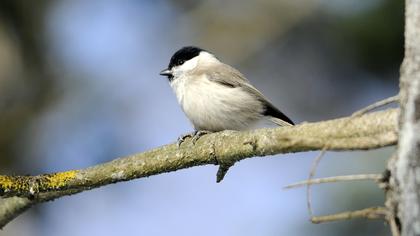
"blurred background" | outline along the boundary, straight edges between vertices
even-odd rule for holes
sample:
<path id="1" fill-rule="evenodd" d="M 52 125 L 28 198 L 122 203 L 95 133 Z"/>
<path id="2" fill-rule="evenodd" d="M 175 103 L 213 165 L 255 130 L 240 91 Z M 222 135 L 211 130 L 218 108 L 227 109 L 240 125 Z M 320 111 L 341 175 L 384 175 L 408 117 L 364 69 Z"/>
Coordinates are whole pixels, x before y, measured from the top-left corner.
<path id="1" fill-rule="evenodd" d="M 36 1 L 2 0 L 0 6 L 0 173 L 26 175 L 83 168 L 173 142 L 181 135 L 193 129 L 179 107 L 166 79 L 157 74 L 168 65 L 170 56 L 183 45 L 196 45 L 215 53 L 221 60 L 237 68 L 278 107 L 296 122 L 315 121 L 349 115 L 357 109 L 398 92 L 398 74 L 403 55 L 403 1 L 383 0 L 358 1 L 338 0 L 298 0 L 226 1 L 162 0 L 150 1 L 128 0 L 117 1 L 105 0 L 40 0 Z M 283 186 L 307 178 L 316 151 L 272 157 L 247 159 L 235 165 L 220 184 L 215 183 L 216 166 L 199 167 L 108 186 L 36 206 L 7 225 L 0 235 L 62 236 L 73 235 L 291 235 L 389 235 L 387 226 L 380 220 L 355 220 L 317 225 L 311 224 L 308 218 L 305 189 L 284 190 Z M 384 204 L 383 192 L 373 182 L 358 182 L 313 186 L 313 202 L 315 215 L 328 214 Z M 317 177 L 347 174 L 382 173 L 394 147 L 368 152 L 328 152 L 317 170 Z"/>

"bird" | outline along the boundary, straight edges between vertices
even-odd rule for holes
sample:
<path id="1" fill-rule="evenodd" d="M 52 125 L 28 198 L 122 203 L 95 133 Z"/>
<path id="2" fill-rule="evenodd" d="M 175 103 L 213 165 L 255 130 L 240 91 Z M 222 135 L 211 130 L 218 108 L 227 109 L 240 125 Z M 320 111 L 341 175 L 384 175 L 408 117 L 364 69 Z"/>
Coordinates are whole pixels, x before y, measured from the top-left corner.
<path id="1" fill-rule="evenodd" d="M 291 126 L 295 123 L 278 109 L 237 70 L 231 66 L 220 61 L 215 55 L 208 51 L 195 46 L 185 46 L 174 53 L 170 60 L 168 67 L 160 72 L 160 75 L 166 76 L 171 86 L 182 109 L 194 127 L 195 131 L 178 138 L 178 147 L 182 144 L 187 137 L 191 137 L 194 144 L 202 135 L 225 130 L 246 130 L 252 128 L 255 124 L 261 120 L 266 119 L 280 126 Z"/>

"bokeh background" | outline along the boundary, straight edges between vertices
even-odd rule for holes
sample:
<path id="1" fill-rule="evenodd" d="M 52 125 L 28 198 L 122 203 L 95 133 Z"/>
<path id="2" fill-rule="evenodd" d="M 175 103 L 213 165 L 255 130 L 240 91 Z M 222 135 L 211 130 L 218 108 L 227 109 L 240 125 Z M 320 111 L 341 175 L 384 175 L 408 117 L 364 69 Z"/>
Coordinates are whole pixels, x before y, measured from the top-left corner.
<path id="1" fill-rule="evenodd" d="M 70 0 L 1 0 L 0 8 L 0 174 L 36 174 L 82 168 L 173 142 L 180 135 L 193 129 L 179 107 L 166 79 L 157 74 L 168 65 L 170 56 L 181 46 L 196 45 L 214 52 L 221 60 L 238 68 L 275 104 L 296 122 L 315 121 L 349 115 L 357 109 L 398 92 L 398 73 L 403 54 L 403 1 L 385 0 L 356 1 L 340 0 L 244 0 L 230 1 L 158 0 L 154 1 Z M 381 221 L 360 220 L 314 225 L 308 221 L 305 189 L 284 190 L 283 186 L 306 178 L 317 151 L 264 158 L 253 158 L 235 164 L 221 184 L 215 184 L 216 166 L 205 166 L 104 187 L 36 206 L 9 224 L 0 233 L 7 236 L 104 235 L 388 235 L 388 227 Z M 313 202 L 315 215 L 326 214 L 384 204 L 383 193 L 373 182 L 360 182 L 313 186 Z M 375 151 L 328 153 L 318 168 L 317 177 L 334 175 L 382 172 L 394 147 Z"/>

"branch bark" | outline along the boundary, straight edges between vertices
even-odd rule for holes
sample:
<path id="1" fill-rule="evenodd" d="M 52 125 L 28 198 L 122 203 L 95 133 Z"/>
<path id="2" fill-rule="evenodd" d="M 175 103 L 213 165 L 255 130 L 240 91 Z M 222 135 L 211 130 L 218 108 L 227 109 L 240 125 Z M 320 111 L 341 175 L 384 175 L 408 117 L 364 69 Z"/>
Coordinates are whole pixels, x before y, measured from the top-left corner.
<path id="1" fill-rule="evenodd" d="M 401 105 L 400 126 L 398 150 L 396 157 L 390 161 L 391 179 L 391 193 L 387 195 L 387 202 L 393 209 L 401 224 L 402 235 L 420 235 L 420 0 L 406 0 L 405 47 L 405 57 L 401 68 L 400 87 Z"/>
<path id="2" fill-rule="evenodd" d="M 397 127 L 398 109 L 389 109 L 389 110 L 372 113 L 359 117 L 350 117 L 314 123 L 304 123 L 296 126 L 254 130 L 245 132 L 227 131 L 206 135 L 199 139 L 194 146 L 188 139 L 179 149 L 175 143 L 145 152 L 114 160 L 110 162 L 79 170 L 33 176 L 8 176 L 0 175 L 0 196 L 13 198 L 3 199 L 3 204 L 0 208 L 0 228 L 20 213 L 35 203 L 42 202 L 109 184 L 163 173 L 200 165 L 213 164 L 231 164 L 250 157 L 272 155 L 282 153 L 298 152 L 324 149 L 340 151 L 349 150 L 368 150 L 397 144 Z"/>

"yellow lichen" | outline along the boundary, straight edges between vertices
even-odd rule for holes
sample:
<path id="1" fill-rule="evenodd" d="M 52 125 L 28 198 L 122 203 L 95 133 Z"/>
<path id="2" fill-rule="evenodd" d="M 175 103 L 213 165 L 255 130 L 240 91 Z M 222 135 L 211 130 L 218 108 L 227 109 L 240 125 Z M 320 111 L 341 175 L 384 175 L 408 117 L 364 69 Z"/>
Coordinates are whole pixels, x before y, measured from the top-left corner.
<path id="1" fill-rule="evenodd" d="M 13 188 L 14 184 L 14 182 L 12 178 L 8 176 L 0 176 L 0 185 L 3 190 L 7 190 Z"/>
<path id="2" fill-rule="evenodd" d="M 29 183 L 29 177 L 27 176 L 8 176 L 0 175 L 0 192 L 26 191 L 24 190 L 28 189 Z"/>
<path id="3" fill-rule="evenodd" d="M 46 178 L 48 182 L 46 183 L 48 188 L 51 189 L 57 189 L 66 185 L 68 181 L 73 179 L 76 177 L 77 171 L 68 171 L 64 172 L 47 175 Z"/>

